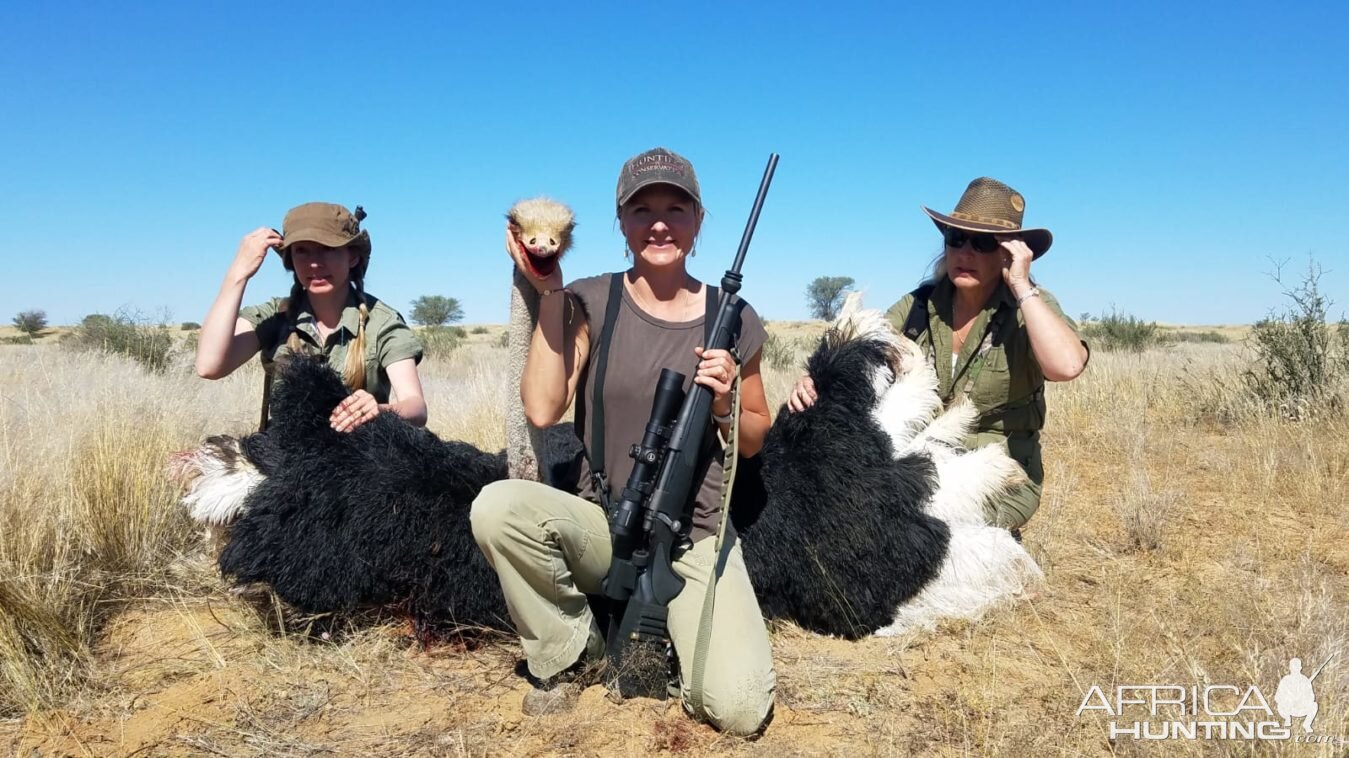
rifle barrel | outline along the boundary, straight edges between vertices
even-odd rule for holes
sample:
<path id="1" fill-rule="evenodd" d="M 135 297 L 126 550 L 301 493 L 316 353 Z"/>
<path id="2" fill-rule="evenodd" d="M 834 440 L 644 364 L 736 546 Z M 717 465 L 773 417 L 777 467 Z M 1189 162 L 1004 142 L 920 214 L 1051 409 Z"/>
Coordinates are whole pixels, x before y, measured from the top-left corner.
<path id="1" fill-rule="evenodd" d="M 736 254 L 731 271 L 739 274 L 757 224 L 758 219 L 779 160 L 778 153 L 771 153 L 761 183 L 754 201 L 748 223 L 745 229 Z"/>

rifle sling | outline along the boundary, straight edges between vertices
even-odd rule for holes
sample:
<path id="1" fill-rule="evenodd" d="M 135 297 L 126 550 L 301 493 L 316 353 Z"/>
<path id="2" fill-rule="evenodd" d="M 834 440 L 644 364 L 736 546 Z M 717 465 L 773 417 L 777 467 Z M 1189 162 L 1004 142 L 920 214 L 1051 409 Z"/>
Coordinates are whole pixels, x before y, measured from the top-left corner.
<path id="1" fill-rule="evenodd" d="M 928 301 L 935 287 L 934 283 L 928 282 L 920 286 L 913 292 L 914 300 L 901 333 L 909 339 L 917 342 L 920 336 L 927 332 L 929 327 Z"/>
<path id="2" fill-rule="evenodd" d="M 591 430 L 591 447 L 586 452 L 596 496 L 600 498 L 601 504 L 608 510 L 608 487 L 604 466 L 605 455 L 603 390 L 613 329 L 621 306 L 624 273 L 615 273 L 611 277 L 604 322 L 598 336 L 598 352 L 596 360 L 595 372 L 591 382 L 591 401 L 578 409 L 583 424 L 589 410 Z"/>
<path id="3" fill-rule="evenodd" d="M 726 539 L 726 533 L 730 518 L 732 494 L 738 467 L 738 441 L 741 405 L 741 367 L 737 361 L 734 384 L 732 418 L 729 438 L 724 460 L 724 477 L 721 498 L 722 508 L 716 538 L 713 566 L 709 576 L 694 649 L 692 680 L 689 691 L 689 705 L 696 717 L 711 718 L 705 708 L 703 686 L 714 618 L 715 593 L 718 580 L 724 571 L 736 538 Z"/>

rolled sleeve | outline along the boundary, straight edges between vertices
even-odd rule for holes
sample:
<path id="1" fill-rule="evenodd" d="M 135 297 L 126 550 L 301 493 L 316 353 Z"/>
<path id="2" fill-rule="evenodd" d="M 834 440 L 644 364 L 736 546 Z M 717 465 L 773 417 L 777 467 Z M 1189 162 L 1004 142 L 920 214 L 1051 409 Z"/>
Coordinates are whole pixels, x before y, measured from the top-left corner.
<path id="1" fill-rule="evenodd" d="M 741 329 L 736 344 L 736 348 L 742 362 L 748 362 L 760 352 L 767 339 L 767 331 L 761 319 L 755 310 L 747 303 L 741 313 Z"/>
<path id="2" fill-rule="evenodd" d="M 1053 312 L 1063 319 L 1066 324 L 1070 327 L 1081 343 L 1087 352 L 1087 361 L 1089 362 L 1091 352 L 1089 344 L 1083 337 L 1080 329 L 1074 320 L 1065 313 L 1056 297 L 1043 288 L 1040 288 L 1040 296 Z"/>
<path id="3" fill-rule="evenodd" d="M 412 329 L 402 320 L 401 316 L 397 316 L 382 327 L 378 339 L 378 355 L 380 365 L 385 368 L 401 360 L 412 359 L 419 364 L 424 354 L 423 347 Z"/>
<path id="4" fill-rule="evenodd" d="M 259 342 L 264 352 L 268 352 L 276 347 L 286 314 L 280 311 L 281 298 L 275 298 L 263 303 L 247 306 L 240 309 L 238 317 L 252 325 L 258 336 Z"/>

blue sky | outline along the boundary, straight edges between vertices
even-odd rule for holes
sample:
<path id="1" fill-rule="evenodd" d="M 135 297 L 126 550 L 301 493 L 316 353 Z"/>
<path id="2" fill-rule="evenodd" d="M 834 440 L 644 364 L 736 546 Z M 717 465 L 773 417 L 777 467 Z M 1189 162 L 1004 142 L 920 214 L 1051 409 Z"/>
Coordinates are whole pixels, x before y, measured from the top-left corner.
<path id="1" fill-rule="evenodd" d="M 876 306 L 886 307 L 916 283 L 940 244 L 919 204 L 949 211 L 970 179 L 983 174 L 1003 179 L 1027 196 L 1026 222 L 1054 230 L 1055 246 L 1032 270 L 1073 315 L 1116 308 L 1159 322 L 1250 323 L 1281 302 L 1270 259 L 1289 259 L 1294 274 L 1313 256 L 1329 270 L 1322 282 L 1339 315 L 1349 309 L 1349 259 L 1336 235 L 1349 222 L 1349 47 L 1349 13 L 1342 4 L 1196 3 L 737 4 L 523 3 L 401 5 L 389 10 L 376 3 L 42 3 L 10 4 L 0 30 L 0 219 L 8 280 L 0 298 L 0 316 L 37 306 L 59 324 L 126 306 L 177 321 L 202 320 L 242 235 L 261 224 L 279 227 L 287 207 L 312 199 L 364 205 L 375 250 L 367 289 L 404 311 L 418 294 L 445 294 L 462 301 L 468 323 L 506 320 L 509 264 L 501 247 L 503 213 L 515 199 L 545 193 L 572 204 L 580 221 L 576 248 L 563 264 L 569 279 L 623 268 L 622 243 L 613 220 L 613 188 L 620 163 L 643 149 L 664 144 L 694 160 L 710 214 L 692 270 L 703 279 L 718 279 L 734 252 L 767 155 L 783 156 L 745 268 L 745 296 L 769 319 L 805 318 L 804 287 L 818 275 L 852 275 Z M 274 257 L 249 286 L 247 303 L 286 293 L 288 277 Z"/>

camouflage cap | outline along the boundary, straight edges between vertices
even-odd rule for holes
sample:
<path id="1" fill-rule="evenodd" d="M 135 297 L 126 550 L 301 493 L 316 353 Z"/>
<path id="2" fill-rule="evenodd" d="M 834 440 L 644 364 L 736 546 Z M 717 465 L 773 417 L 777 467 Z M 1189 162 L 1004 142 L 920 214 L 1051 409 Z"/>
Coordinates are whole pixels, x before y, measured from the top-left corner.
<path id="1" fill-rule="evenodd" d="M 663 147 L 657 147 L 642 153 L 628 160 L 622 168 L 617 183 L 616 204 L 620 208 L 642 189 L 655 184 L 668 184 L 683 190 L 701 206 L 700 188 L 693 166 L 687 159 Z"/>
<path id="2" fill-rule="evenodd" d="M 292 208 L 285 216 L 282 233 L 283 243 L 278 249 L 287 270 L 293 270 L 289 253 L 290 246 L 299 242 L 314 242 L 330 248 L 349 246 L 361 256 L 361 261 L 354 268 L 362 278 L 368 266 L 371 249 L 370 236 L 358 226 L 366 216 L 362 206 L 357 206 L 354 213 L 337 204 L 318 202 L 311 202 Z"/>

